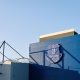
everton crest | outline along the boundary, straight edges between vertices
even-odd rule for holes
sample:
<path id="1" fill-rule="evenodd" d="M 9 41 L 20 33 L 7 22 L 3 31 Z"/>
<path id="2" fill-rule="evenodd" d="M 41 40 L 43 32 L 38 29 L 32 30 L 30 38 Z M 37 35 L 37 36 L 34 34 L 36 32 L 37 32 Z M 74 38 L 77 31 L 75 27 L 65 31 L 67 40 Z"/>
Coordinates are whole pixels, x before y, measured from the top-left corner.
<path id="1" fill-rule="evenodd" d="M 47 55 L 47 60 L 52 63 L 56 63 L 60 61 L 62 57 L 62 53 L 60 51 L 60 45 L 58 44 L 53 44 L 48 46 L 48 51 L 46 55 Z"/>

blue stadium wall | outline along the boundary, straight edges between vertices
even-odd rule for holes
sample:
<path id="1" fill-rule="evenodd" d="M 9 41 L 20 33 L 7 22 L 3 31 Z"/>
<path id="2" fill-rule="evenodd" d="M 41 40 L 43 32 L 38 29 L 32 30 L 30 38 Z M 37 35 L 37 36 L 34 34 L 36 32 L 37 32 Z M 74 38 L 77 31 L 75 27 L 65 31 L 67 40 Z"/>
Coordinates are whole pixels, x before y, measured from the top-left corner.
<path id="1" fill-rule="evenodd" d="M 29 67 L 29 80 L 80 80 L 80 73 L 79 75 L 77 71 L 76 71 L 64 69 L 60 69 L 46 66 L 43 66 L 35 64 L 30 64 Z"/>
<path id="2" fill-rule="evenodd" d="M 11 66 L 11 79 L 9 80 L 80 80 L 80 76 L 77 71 L 70 70 L 64 69 L 60 69 L 51 67 L 38 65 L 36 64 L 22 63 L 12 63 Z"/>
<path id="3" fill-rule="evenodd" d="M 45 42 L 32 43 L 32 44 L 30 44 L 30 46 L 29 46 L 30 63 L 32 63 L 30 68 L 30 75 L 32 77 L 30 80 L 32 80 L 32 78 L 34 78 L 35 75 L 35 78 L 36 78 L 36 75 L 38 75 L 38 77 L 40 77 L 40 78 L 38 78 L 38 80 L 53 80 L 54 79 L 54 80 L 64 80 L 65 79 L 65 80 L 80 80 L 80 35 L 79 34 L 78 35 L 70 36 L 69 37 L 64 37 L 64 38 L 54 39 L 54 40 L 49 40 Z M 63 56 L 62 58 L 61 61 L 55 64 L 54 63 L 51 63 L 47 59 L 45 54 L 46 54 L 45 50 L 47 50 L 49 45 L 51 45 L 51 44 L 60 44 L 61 45 L 61 50 L 63 54 Z M 42 79 L 40 79 L 42 75 Z M 73 75 L 72 73 L 74 73 Z M 67 79 L 66 77 L 68 77 Z M 34 79 L 37 80 L 37 79 Z M 35 72 L 35 71 L 37 71 Z M 34 73 L 36 73 L 34 74 Z M 52 75 L 52 74 L 54 74 Z M 51 77 L 51 76 L 53 76 Z M 65 76 L 63 77 L 63 76 Z M 54 72 L 55 72 L 55 73 Z M 40 73 L 40 74 L 39 74 Z M 33 74 L 33 75 L 32 74 Z M 62 77 L 61 76 L 62 76 Z M 49 78 L 50 77 L 50 78 Z M 65 77 L 65 78 L 64 77 Z"/>

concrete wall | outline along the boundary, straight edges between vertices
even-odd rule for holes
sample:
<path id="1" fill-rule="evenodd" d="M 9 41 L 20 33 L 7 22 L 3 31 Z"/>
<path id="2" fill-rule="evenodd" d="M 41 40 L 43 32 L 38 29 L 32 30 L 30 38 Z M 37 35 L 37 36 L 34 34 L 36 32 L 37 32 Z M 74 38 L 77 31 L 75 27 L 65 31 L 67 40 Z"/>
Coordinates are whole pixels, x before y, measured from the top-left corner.
<path id="1" fill-rule="evenodd" d="M 40 42 L 47 41 L 47 40 L 56 39 L 69 36 L 75 35 L 76 33 L 74 29 L 68 29 L 70 30 L 66 30 L 58 32 L 53 33 L 40 36 Z"/>
<path id="2" fill-rule="evenodd" d="M 1 72 L 0 76 L 0 80 L 10 80 L 10 75 L 11 65 L 9 64 L 4 64 L 0 65 L 0 72 Z"/>

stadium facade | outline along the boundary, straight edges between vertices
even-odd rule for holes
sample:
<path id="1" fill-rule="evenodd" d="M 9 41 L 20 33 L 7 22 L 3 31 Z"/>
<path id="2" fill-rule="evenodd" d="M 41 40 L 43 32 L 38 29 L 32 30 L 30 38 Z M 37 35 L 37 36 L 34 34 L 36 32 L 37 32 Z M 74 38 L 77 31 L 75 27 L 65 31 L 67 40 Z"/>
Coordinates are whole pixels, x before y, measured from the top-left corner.
<path id="1" fill-rule="evenodd" d="M 37 80 L 80 80 L 80 34 L 77 33 L 77 31 L 76 33 L 74 29 L 69 29 L 71 30 L 67 30 L 56 33 L 53 33 L 45 35 L 40 36 L 40 42 L 35 43 L 31 44 L 29 48 L 30 52 L 30 58 L 31 62 L 35 63 L 34 66 L 32 65 L 34 67 L 33 69 L 35 70 L 30 71 L 33 73 L 31 77 L 29 78 L 33 77 L 34 79 L 34 72 L 35 74 L 35 79 Z M 36 79 L 36 75 L 38 75 L 37 79 Z"/>
<path id="2" fill-rule="evenodd" d="M 29 63 L 23 62 L 25 63 L 19 62 L 14 62 L 12 61 L 4 63 L 0 65 L 0 80 L 80 80 L 80 34 L 76 33 L 74 29 L 69 29 L 71 30 L 62 31 L 57 33 L 53 33 L 45 35 L 40 36 L 40 41 L 36 43 L 31 43 L 29 47 Z"/>

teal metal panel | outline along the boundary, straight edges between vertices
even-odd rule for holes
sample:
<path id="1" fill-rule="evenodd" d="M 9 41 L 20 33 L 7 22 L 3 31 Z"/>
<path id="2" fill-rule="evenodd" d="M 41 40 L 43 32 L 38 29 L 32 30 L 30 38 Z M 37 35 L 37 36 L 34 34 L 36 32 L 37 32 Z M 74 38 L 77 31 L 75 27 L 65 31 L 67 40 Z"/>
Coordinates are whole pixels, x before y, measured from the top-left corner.
<path id="1" fill-rule="evenodd" d="M 11 63 L 11 80 L 29 80 L 29 76 L 28 78 L 29 74 L 29 64 L 25 63 Z"/>

